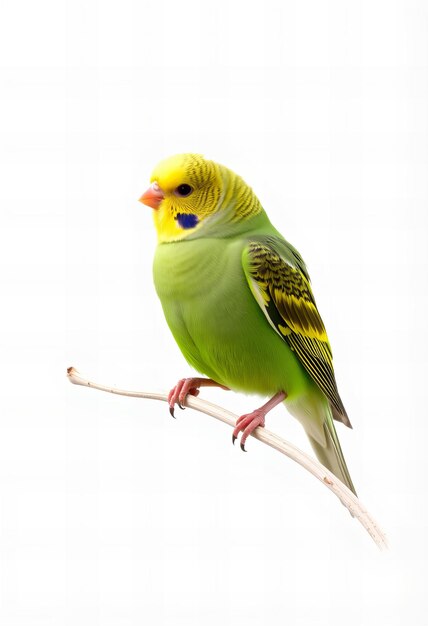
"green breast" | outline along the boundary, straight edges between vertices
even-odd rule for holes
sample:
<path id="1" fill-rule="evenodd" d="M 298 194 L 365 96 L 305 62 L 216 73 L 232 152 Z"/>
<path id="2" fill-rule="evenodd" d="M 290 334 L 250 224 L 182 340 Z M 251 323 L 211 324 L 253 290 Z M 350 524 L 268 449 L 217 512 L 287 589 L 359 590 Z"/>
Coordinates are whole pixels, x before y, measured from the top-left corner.
<path id="1" fill-rule="evenodd" d="M 301 391 L 307 384 L 307 377 L 294 354 L 270 326 L 250 290 L 242 268 L 242 252 L 247 243 L 245 239 L 202 238 L 189 241 L 160 244 L 156 251 L 153 269 L 155 286 L 169 326 L 186 359 L 195 369 L 220 383 L 235 389 L 267 395 L 283 390 L 290 394 Z"/>

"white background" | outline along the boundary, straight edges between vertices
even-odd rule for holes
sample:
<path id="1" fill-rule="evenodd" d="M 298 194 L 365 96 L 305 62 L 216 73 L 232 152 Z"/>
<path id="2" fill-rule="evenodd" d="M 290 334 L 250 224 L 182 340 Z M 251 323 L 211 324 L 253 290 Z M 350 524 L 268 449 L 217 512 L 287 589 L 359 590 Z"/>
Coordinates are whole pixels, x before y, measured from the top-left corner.
<path id="1" fill-rule="evenodd" d="M 422 1 L 347 1 L 181 2 L 27 0 L 3 2 L 0 23 L 1 320 L 0 513 L 0 622 L 6 625 L 149 625 L 288 624 L 295 626 L 423 624 L 426 617 L 427 510 L 427 333 L 428 67 L 427 4 Z M 301 251 L 310 269 L 315 294 L 333 346 L 338 384 L 355 430 L 337 427 L 359 496 L 387 532 L 392 548 L 384 555 L 332 495 L 296 465 L 251 438 L 246 456 L 232 446 L 230 429 L 188 409 L 172 421 L 164 404 L 120 398 L 70 385 L 64 375 L 69 364 L 101 382 L 137 389 L 166 390 L 180 377 L 191 373 L 168 331 L 152 285 L 151 262 L 156 240 L 149 209 L 137 202 L 158 159 L 184 151 L 198 151 L 233 168 L 252 185 L 277 228 Z M 309 451 L 301 426 L 279 406 L 268 420 L 267 426 Z M 258 405 L 262 399 L 205 389 L 202 395 L 241 414 Z"/>

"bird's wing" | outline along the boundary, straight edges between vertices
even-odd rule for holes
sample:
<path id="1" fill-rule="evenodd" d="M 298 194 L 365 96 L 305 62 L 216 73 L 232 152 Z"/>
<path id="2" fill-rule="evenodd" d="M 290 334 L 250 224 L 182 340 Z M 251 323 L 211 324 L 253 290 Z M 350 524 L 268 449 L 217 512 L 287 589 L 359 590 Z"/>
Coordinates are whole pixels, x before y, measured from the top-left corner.
<path id="1" fill-rule="evenodd" d="M 332 362 L 332 354 L 325 328 L 317 308 L 306 269 L 300 256 L 294 255 L 294 250 L 285 243 L 275 238 L 262 238 L 249 241 L 243 252 L 243 268 L 250 287 L 253 294 L 271 326 L 295 353 L 310 376 L 327 397 L 332 408 L 333 417 L 347 425 L 351 426 L 337 389 Z"/>

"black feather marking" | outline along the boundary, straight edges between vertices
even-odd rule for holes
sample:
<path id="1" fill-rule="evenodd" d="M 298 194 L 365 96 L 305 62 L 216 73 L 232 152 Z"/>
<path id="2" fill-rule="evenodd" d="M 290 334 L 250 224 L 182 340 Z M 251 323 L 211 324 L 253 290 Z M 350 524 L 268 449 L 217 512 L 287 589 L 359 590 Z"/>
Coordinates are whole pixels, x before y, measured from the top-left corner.
<path id="1" fill-rule="evenodd" d="M 290 264 L 277 251 L 274 238 L 267 238 L 263 241 L 249 241 L 246 252 L 247 256 L 244 268 L 247 278 L 254 280 L 263 295 L 264 309 L 265 313 L 278 333 L 294 352 L 308 373 L 331 403 L 333 417 L 350 425 L 346 412 L 337 389 L 332 360 L 332 354 L 323 322 L 319 314 L 311 289 L 306 269 L 300 255 L 292 248 L 292 260 L 296 262 L 297 268 Z"/>

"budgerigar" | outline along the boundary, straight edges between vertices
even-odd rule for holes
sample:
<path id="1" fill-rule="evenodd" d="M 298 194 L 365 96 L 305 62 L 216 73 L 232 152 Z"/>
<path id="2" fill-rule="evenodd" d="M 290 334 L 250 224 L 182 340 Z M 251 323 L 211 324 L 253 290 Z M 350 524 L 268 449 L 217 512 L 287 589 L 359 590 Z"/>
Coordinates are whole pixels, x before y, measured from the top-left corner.
<path id="1" fill-rule="evenodd" d="M 269 401 L 258 409 L 239 418 L 233 433 L 233 443 L 241 431 L 241 447 L 244 451 L 246 439 L 255 428 L 265 425 L 265 417 L 270 409 L 282 402 L 301 423 L 319 460 L 355 493 L 332 419 L 351 426 L 337 389 L 332 361 L 332 354 L 325 328 L 314 299 L 306 266 L 298 251 L 275 229 L 254 192 L 241 178 L 229 169 L 198 154 L 181 154 L 166 159 L 157 165 L 151 177 L 151 185 L 139 200 L 152 208 L 158 239 L 154 262 L 154 282 L 169 327 L 187 362 L 206 377 L 181 379 L 169 394 L 169 406 L 173 416 L 175 404 L 182 405 L 187 394 L 198 395 L 200 386 L 215 386 L 270 397 Z"/>

